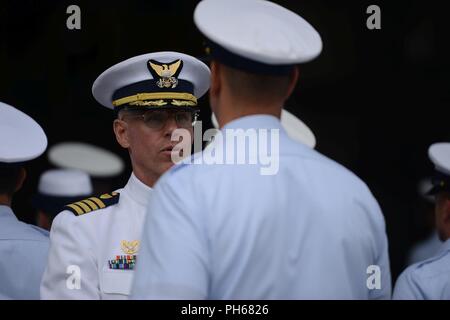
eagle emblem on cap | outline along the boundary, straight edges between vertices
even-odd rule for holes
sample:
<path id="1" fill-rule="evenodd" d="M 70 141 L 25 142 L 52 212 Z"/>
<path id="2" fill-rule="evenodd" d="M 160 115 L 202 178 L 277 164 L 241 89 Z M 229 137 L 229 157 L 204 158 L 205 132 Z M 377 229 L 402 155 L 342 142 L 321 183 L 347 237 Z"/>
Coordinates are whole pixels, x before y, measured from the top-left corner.
<path id="1" fill-rule="evenodd" d="M 149 70 L 152 74 L 155 79 L 159 78 L 156 83 L 159 88 L 176 88 L 178 84 L 178 80 L 177 78 L 182 69 L 183 63 L 181 59 L 176 60 L 170 63 L 161 63 L 155 60 L 149 60 L 148 63 Z"/>

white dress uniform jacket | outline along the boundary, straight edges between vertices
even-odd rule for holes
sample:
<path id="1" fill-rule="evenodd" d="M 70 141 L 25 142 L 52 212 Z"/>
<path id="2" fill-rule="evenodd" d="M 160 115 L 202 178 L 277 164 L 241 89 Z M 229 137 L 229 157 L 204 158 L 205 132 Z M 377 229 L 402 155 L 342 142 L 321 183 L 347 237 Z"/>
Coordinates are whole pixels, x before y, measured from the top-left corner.
<path id="1" fill-rule="evenodd" d="M 131 260 L 125 260 L 137 254 L 143 221 L 152 190 L 140 181 L 132 174 L 126 186 L 116 191 L 119 195 L 119 201 L 104 208 L 79 215 L 67 210 L 63 211 L 54 219 L 50 234 L 50 248 L 48 264 L 44 274 L 41 286 L 41 299 L 126 299 L 130 292 L 132 281 L 133 273 Z"/>

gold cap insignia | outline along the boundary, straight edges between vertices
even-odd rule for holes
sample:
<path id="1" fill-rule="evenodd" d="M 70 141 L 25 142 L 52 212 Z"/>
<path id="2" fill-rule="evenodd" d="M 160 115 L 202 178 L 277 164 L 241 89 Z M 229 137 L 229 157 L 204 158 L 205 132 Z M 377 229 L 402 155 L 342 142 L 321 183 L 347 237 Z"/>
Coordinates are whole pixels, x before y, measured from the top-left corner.
<path id="1" fill-rule="evenodd" d="M 148 60 L 148 66 L 150 71 L 155 79 L 159 78 L 156 83 L 159 88 L 176 88 L 178 84 L 178 80 L 177 78 L 182 69 L 183 63 L 181 59 L 175 61 L 170 63 L 161 63 L 155 60 Z"/>

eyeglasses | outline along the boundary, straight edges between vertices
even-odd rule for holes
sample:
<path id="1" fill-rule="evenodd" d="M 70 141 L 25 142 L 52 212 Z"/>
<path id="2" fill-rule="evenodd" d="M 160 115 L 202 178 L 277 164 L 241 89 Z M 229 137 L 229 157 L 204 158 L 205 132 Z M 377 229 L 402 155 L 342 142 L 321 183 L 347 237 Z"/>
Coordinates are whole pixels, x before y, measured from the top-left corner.
<path id="1" fill-rule="evenodd" d="M 149 110 L 142 113 L 137 110 L 136 114 L 131 113 L 127 113 L 124 117 L 137 117 L 142 118 L 147 127 L 158 130 L 162 129 L 170 118 L 174 118 L 178 127 L 184 128 L 188 128 L 193 127 L 197 119 L 197 112 L 189 111 L 167 110 Z"/>

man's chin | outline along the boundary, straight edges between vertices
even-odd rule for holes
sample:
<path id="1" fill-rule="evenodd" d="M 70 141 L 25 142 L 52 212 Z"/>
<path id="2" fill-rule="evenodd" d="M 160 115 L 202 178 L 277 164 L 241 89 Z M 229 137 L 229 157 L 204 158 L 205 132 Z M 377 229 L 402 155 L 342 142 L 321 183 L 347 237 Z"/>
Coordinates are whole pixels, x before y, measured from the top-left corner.
<path id="1" fill-rule="evenodd" d="M 167 155 L 169 159 L 170 162 L 174 164 L 181 162 L 185 157 L 183 156 L 183 152 L 172 151 L 172 152 L 169 157 L 169 155 Z"/>
<path id="2" fill-rule="evenodd" d="M 163 173 L 170 169 L 175 163 L 170 159 L 169 159 L 165 161 L 164 161 L 161 166 Z"/>

